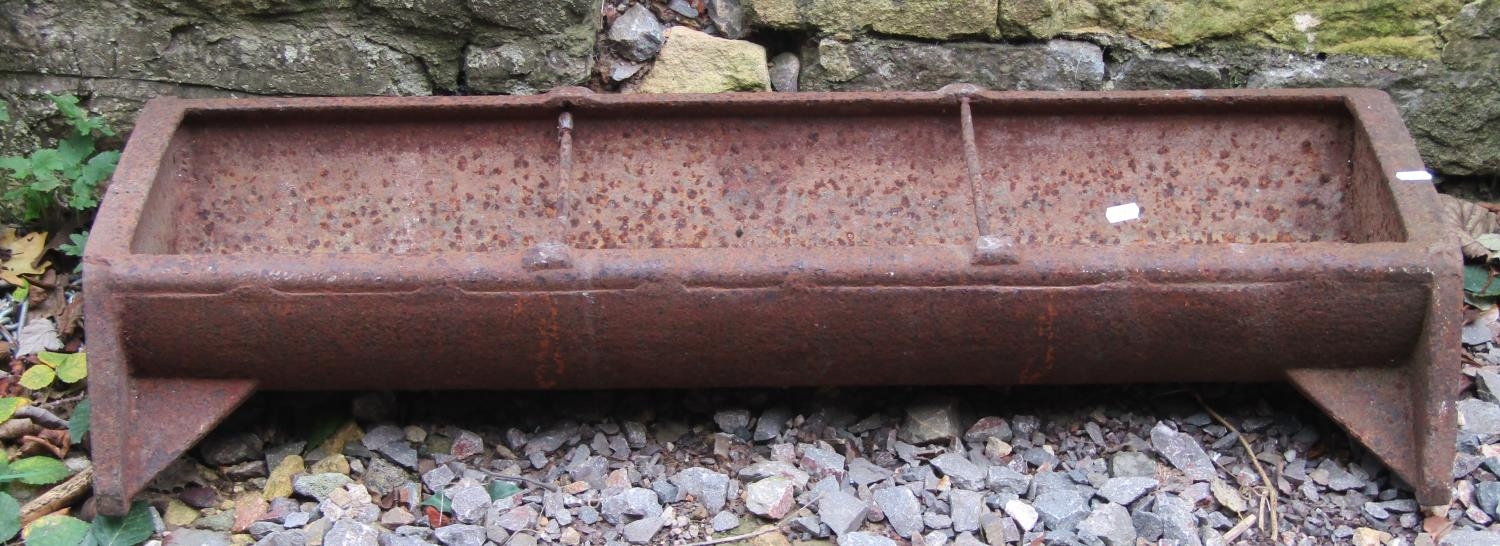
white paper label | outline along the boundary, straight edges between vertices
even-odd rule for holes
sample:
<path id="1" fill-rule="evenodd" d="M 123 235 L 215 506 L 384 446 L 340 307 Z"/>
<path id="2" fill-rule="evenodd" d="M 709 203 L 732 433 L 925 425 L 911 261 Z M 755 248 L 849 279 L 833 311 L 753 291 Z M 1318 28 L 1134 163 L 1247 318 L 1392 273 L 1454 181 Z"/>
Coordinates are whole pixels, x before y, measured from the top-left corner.
<path id="1" fill-rule="evenodd" d="M 1140 208 L 1135 202 L 1126 204 L 1109 207 L 1106 210 L 1106 218 L 1111 224 L 1138 219 L 1140 215 Z"/>
<path id="2" fill-rule="evenodd" d="M 1432 176 L 1428 171 L 1422 170 L 1414 170 L 1412 171 L 1400 171 L 1396 173 L 1397 179 L 1403 181 L 1432 181 Z"/>

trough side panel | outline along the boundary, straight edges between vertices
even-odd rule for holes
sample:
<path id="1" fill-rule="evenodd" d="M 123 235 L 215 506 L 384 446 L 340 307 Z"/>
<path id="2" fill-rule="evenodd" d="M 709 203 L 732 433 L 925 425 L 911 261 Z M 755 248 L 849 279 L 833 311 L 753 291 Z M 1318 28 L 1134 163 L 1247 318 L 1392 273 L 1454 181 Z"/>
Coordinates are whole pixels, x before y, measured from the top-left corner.
<path id="1" fill-rule="evenodd" d="M 124 336 L 126 349 L 142 377 L 256 378 L 267 389 L 618 388 L 907 384 L 979 384 L 1277 380 L 1288 367 L 1392 366 L 1409 353 L 1423 322 L 1425 287 L 1410 283 L 1313 281 L 1274 283 L 1216 283 L 1165 285 L 1130 282 L 1055 288 L 1003 287 L 782 287 L 751 289 L 690 289 L 668 284 L 616 291 L 467 293 L 445 288 L 393 294 L 287 294 L 264 290 L 243 290 L 221 295 L 158 295 L 127 298 L 124 314 L 135 317 Z M 308 346 L 324 349 L 286 354 L 281 348 Z"/>
<path id="2" fill-rule="evenodd" d="M 486 252 L 532 245 L 555 230 L 558 155 L 555 118 L 518 118 L 477 111 L 472 118 L 295 120 L 282 118 L 260 122 L 231 118 L 193 127 L 192 162 L 170 183 L 182 189 L 169 214 L 177 219 L 175 252 L 189 254 L 314 254 L 353 253 L 413 255 L 436 252 Z"/>
<path id="3" fill-rule="evenodd" d="M 1252 112 L 1177 112 L 1159 105 L 1156 112 L 987 114 L 975 116 L 976 139 L 989 201 L 991 230 L 1025 244 L 1247 243 L 1341 241 L 1348 240 L 1343 224 L 1351 118 L 1322 111 Z M 1111 207 L 1137 205 L 1138 216 L 1110 218 L 1106 213 Z"/>
<path id="4" fill-rule="evenodd" d="M 1355 129 L 1351 181 L 1348 197 L 1350 212 L 1345 218 L 1350 237 L 1353 242 L 1386 241 L 1400 241 L 1406 239 L 1405 227 L 1399 214 L 1395 199 L 1370 140 L 1368 133 L 1361 129 Z"/>
<path id="5" fill-rule="evenodd" d="M 579 115 L 574 135 L 575 169 L 568 244 L 577 248 L 677 248 L 902 246 L 965 243 L 977 237 L 962 154 L 959 119 L 952 115 L 880 115 L 829 117 L 825 115 L 722 117 L 659 117 L 649 120 Z"/>

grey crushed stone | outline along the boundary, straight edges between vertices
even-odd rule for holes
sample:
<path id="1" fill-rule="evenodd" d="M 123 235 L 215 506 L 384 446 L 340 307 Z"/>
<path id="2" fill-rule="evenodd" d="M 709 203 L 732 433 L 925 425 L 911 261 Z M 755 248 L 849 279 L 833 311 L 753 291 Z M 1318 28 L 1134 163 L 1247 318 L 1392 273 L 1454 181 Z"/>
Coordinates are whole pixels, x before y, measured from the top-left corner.
<path id="1" fill-rule="evenodd" d="M 818 501 L 817 514 L 820 520 L 831 529 L 833 533 L 840 536 L 857 530 L 864 522 L 868 509 L 868 505 L 855 496 L 835 490 L 824 493 Z"/>
<path id="2" fill-rule="evenodd" d="M 1078 525 L 1078 535 L 1087 538 L 1096 538 L 1103 541 L 1108 546 L 1135 546 L 1137 538 L 1137 534 L 1129 512 L 1125 507 L 1114 503 L 1104 503 L 1094 508 L 1092 512 Z"/>
<path id="3" fill-rule="evenodd" d="M 878 507 L 893 530 L 903 538 L 909 538 L 923 530 L 922 518 L 923 508 L 920 502 L 910 488 L 901 486 L 894 486 L 873 490 L 872 495 L 874 504 Z"/>
<path id="4" fill-rule="evenodd" d="M 432 534 L 436 540 L 445 546 L 483 546 L 487 539 L 484 528 L 476 525 L 454 524 L 434 529 Z"/>
<path id="5" fill-rule="evenodd" d="M 837 541 L 837 546 L 897 546 L 897 543 L 893 540 L 884 536 L 868 532 L 853 532 L 839 537 Z"/>
<path id="6" fill-rule="evenodd" d="M 1206 481 L 1213 478 L 1216 474 L 1212 461 L 1197 440 L 1191 436 L 1173 429 L 1169 424 L 1164 421 L 1158 423 L 1151 431 L 1151 446 L 1190 479 L 1197 481 Z"/>
<path id="7" fill-rule="evenodd" d="M 1140 477 L 1125 476 L 1108 478 L 1098 490 L 1098 495 L 1113 503 L 1124 505 L 1128 505 L 1148 493 L 1152 492 L 1160 485 L 1156 479 Z"/>

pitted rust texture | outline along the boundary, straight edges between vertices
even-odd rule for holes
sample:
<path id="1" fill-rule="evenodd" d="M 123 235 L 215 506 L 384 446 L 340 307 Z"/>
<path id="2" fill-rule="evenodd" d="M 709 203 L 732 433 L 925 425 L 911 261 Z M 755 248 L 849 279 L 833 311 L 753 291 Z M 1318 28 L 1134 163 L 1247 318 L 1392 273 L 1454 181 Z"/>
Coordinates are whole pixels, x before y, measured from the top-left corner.
<path id="1" fill-rule="evenodd" d="M 1425 504 L 1446 502 L 1457 381 L 1458 253 L 1442 235 L 1431 185 L 1397 182 L 1394 172 L 1423 168 L 1387 96 L 1362 90 L 1069 93 L 990 93 L 960 86 L 933 93 L 596 96 L 570 89 L 543 96 L 153 101 L 140 120 L 102 210 L 86 258 L 97 489 L 102 512 L 119 513 L 146 482 L 257 388 L 527 389 L 920 384 L 936 385 L 1185 381 L 1292 381 L 1409 482 Z M 1106 207 L 1138 203 L 1141 218 L 1111 224 Z M 286 347 L 317 347 L 289 359 Z M 413 361 L 435 373 L 409 374 Z"/>
<path id="2" fill-rule="evenodd" d="M 580 115 L 575 137 L 577 198 L 570 213 L 570 245 L 581 248 L 712 248 L 778 246 L 900 246 L 964 242 L 975 237 L 964 168 L 956 153 L 962 142 L 953 120 L 935 116 L 777 117 L 740 121 L 716 117 L 668 118 L 647 125 L 628 117 L 591 121 Z"/>
<path id="3" fill-rule="evenodd" d="M 1297 112 L 1224 115 L 1208 121 L 1198 115 L 1160 116 L 1141 113 L 1098 115 L 976 115 L 976 135 L 984 165 L 983 173 L 992 204 L 991 223 L 1014 227 L 1012 235 L 1025 244 L 1234 243 L 1341 241 L 1348 239 L 1341 220 L 1346 211 L 1345 194 L 1350 183 L 1350 120 L 1332 109 Z M 1136 202 L 1142 210 L 1141 219 L 1112 226 L 1096 221 L 1105 207 Z"/>
<path id="4" fill-rule="evenodd" d="M 305 252 L 417 254 L 442 251 L 475 252 L 528 246 L 540 241 L 555 218 L 557 202 L 557 141 L 554 117 L 531 119 L 474 120 L 433 123 L 410 121 L 375 125 L 367 121 L 330 123 L 283 118 L 257 125 L 194 124 L 185 133 L 183 184 L 190 192 L 177 202 L 175 252 L 224 254 Z"/>

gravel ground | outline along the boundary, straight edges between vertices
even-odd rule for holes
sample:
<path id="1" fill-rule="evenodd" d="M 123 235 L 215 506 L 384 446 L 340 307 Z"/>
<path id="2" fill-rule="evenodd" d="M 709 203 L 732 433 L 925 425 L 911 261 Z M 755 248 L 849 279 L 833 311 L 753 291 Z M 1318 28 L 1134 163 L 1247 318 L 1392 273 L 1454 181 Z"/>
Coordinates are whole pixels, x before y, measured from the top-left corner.
<path id="1" fill-rule="evenodd" d="M 1500 525 L 1492 523 L 1500 490 L 1499 408 L 1490 389 L 1500 386 L 1500 365 L 1473 365 L 1467 370 L 1477 378 L 1460 406 L 1464 418 L 1453 503 L 1446 513 L 1425 519 L 1407 488 L 1312 406 L 1286 386 L 1159 386 L 995 389 L 957 388 L 518 393 L 278 394 L 259 396 L 158 481 L 147 496 L 160 517 L 165 544 L 364 545 L 690 544 L 747 534 L 740 544 L 936 545 L 1017 544 L 1496 544 Z M 1239 440 L 1244 435 L 1276 489 L 1277 538 L 1271 539 L 1269 489 Z M 1219 411 L 1238 433 L 1221 424 L 1208 408 Z"/>

